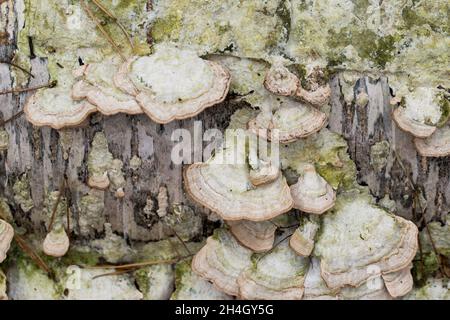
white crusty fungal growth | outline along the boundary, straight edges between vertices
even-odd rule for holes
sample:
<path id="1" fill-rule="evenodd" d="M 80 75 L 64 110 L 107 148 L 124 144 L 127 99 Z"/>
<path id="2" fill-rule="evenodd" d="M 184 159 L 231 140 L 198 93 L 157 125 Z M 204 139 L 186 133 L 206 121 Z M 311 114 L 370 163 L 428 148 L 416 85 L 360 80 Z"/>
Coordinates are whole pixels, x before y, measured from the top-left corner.
<path id="1" fill-rule="evenodd" d="M 88 157 L 88 185 L 93 188 L 104 190 L 110 185 L 110 180 L 108 176 L 108 171 L 111 167 L 113 162 L 113 157 L 108 148 L 107 140 L 103 132 L 99 132 L 95 134 Z"/>
<path id="2" fill-rule="evenodd" d="M 210 281 L 220 290 L 229 295 L 237 296 L 239 293 L 239 288 L 237 280 L 241 272 L 251 266 L 251 259 L 252 251 L 240 245 L 230 232 L 224 229 L 216 229 L 213 235 L 208 238 L 206 244 L 194 257 L 192 263 L 192 270 L 205 279 Z"/>
<path id="3" fill-rule="evenodd" d="M 291 72 L 284 66 L 280 62 L 275 62 L 266 75 L 264 82 L 265 88 L 276 95 L 289 96 L 296 98 L 313 106 L 319 107 L 328 103 L 331 95 L 331 89 L 329 84 L 320 85 L 317 83 L 313 83 L 311 87 L 311 91 L 302 88 L 299 78 Z M 313 71 L 317 73 L 321 71 L 315 70 Z"/>
<path id="4" fill-rule="evenodd" d="M 118 57 L 112 57 L 98 63 L 92 63 L 81 67 L 74 72 L 74 75 L 81 78 L 72 88 L 71 95 L 74 100 L 81 100 L 85 99 L 97 107 L 98 111 L 106 115 L 112 115 L 120 112 L 130 114 L 139 114 L 143 112 L 139 105 L 132 95 L 127 94 L 116 88 L 113 82 L 113 78 L 119 68 L 121 61 Z"/>
<path id="5" fill-rule="evenodd" d="M 410 269 L 412 268 L 412 264 L 407 267 L 398 271 L 390 273 L 384 274 L 382 276 L 385 285 L 390 295 L 394 298 L 404 296 L 412 290 L 413 286 L 413 278 Z"/>
<path id="6" fill-rule="evenodd" d="M 212 284 L 208 281 L 200 277 L 192 271 L 190 260 L 180 262 L 176 265 L 175 272 L 176 279 L 175 282 L 176 291 L 171 295 L 171 300 L 230 300 L 234 298 L 220 291 Z"/>
<path id="7" fill-rule="evenodd" d="M 383 275 L 407 268 L 415 256 L 418 245 L 417 237 L 418 230 L 414 223 L 389 213 L 373 205 L 369 196 L 353 192 L 347 195 L 343 194 L 332 211 L 323 216 L 320 234 L 315 245 L 314 255 L 320 257 L 322 277 L 330 288 L 339 288 L 345 286 L 359 286 L 368 279 L 377 275 Z"/>
<path id="8" fill-rule="evenodd" d="M 269 221 L 265 221 L 257 222 L 245 220 L 241 220 L 239 221 L 228 221 L 227 223 L 230 227 L 230 231 L 237 240 L 241 244 L 255 252 L 264 252 L 269 250 L 273 247 L 275 236 L 275 232 L 277 228 L 275 224 Z"/>
<path id="9" fill-rule="evenodd" d="M 296 229 L 290 238 L 289 243 L 291 247 L 298 255 L 306 257 L 310 255 L 314 248 L 314 239 L 318 230 L 320 226 L 318 222 L 312 217 L 303 217 L 299 227 Z"/>
<path id="10" fill-rule="evenodd" d="M 289 143 L 308 136 L 322 129 L 327 123 L 327 118 L 326 114 L 316 109 L 303 104 L 302 103 L 292 102 L 281 106 L 279 109 L 273 112 L 262 111 L 253 119 L 248 122 L 248 129 L 259 136 L 271 141 L 276 139 L 283 143 Z"/>
<path id="11" fill-rule="evenodd" d="M 85 100 L 75 101 L 70 97 L 70 91 L 74 81 L 72 75 L 68 75 L 61 73 L 56 87 L 44 89 L 38 91 L 28 99 L 24 107 L 24 112 L 27 120 L 36 126 L 49 126 L 55 129 L 79 125 L 92 113 L 97 111 L 97 107 Z"/>
<path id="12" fill-rule="evenodd" d="M 330 289 L 326 284 L 321 275 L 320 268 L 320 261 L 316 257 L 312 257 L 310 265 L 304 281 L 304 293 L 303 300 L 334 300 L 338 299 L 338 289 Z"/>
<path id="13" fill-rule="evenodd" d="M 413 93 L 409 94 L 404 97 L 404 103 L 393 112 L 393 118 L 399 128 L 419 138 L 425 138 L 431 136 L 435 131 L 442 116 L 442 112 L 435 89 L 424 87 L 418 87 Z"/>
<path id="14" fill-rule="evenodd" d="M 64 228 L 62 227 L 56 227 L 52 229 L 46 236 L 43 243 L 43 251 L 46 255 L 56 257 L 61 257 L 65 255 L 69 249 L 70 245 L 69 238 Z"/>
<path id="15" fill-rule="evenodd" d="M 150 56 L 136 57 L 131 59 L 121 66 L 114 79 L 115 84 L 126 93 L 134 96 L 146 114 L 154 121 L 160 123 L 167 123 L 173 120 L 193 117 L 205 109 L 223 101 L 228 93 L 230 82 L 230 74 L 226 69 L 216 62 L 207 61 L 200 58 L 192 51 L 179 49 L 173 46 L 161 44 L 155 48 L 155 53 Z"/>
<path id="16" fill-rule="evenodd" d="M 294 203 L 294 207 L 304 212 L 315 214 L 322 214 L 333 207 L 336 199 L 335 192 L 329 183 L 317 173 L 314 166 L 309 164 L 304 166 L 303 172 L 298 179 L 297 183 L 290 187 L 291 193 Z"/>
<path id="17" fill-rule="evenodd" d="M 8 223 L 5 221 L 0 219 L 0 263 L 4 261 L 6 259 L 6 255 L 10 247 L 11 242 L 14 236 L 14 230 L 12 226 Z"/>
<path id="18" fill-rule="evenodd" d="M 290 300 L 298 300 L 302 299 L 304 288 L 304 280 L 310 261 L 306 258 L 298 256 L 289 246 L 287 242 L 283 241 L 270 252 L 259 258 L 256 258 L 251 267 L 242 272 L 238 279 L 239 291 L 239 298 L 257 300 L 261 299 Z"/>
<path id="19" fill-rule="evenodd" d="M 251 182 L 254 186 L 257 186 L 272 182 L 278 178 L 281 172 L 280 168 L 272 163 L 271 161 L 258 160 L 257 164 L 254 169 L 253 167 L 250 171 L 249 177 Z"/>
<path id="20" fill-rule="evenodd" d="M 220 215 L 225 220 L 239 220 L 262 221 L 268 220 L 288 211 L 292 208 L 292 199 L 285 179 L 281 174 L 275 181 L 254 187 L 250 179 L 250 169 L 247 163 L 228 164 L 224 163 L 224 159 L 234 159 L 234 156 L 229 156 L 235 151 L 232 143 L 216 153 L 211 159 L 204 163 L 198 163 L 190 165 L 184 172 L 184 181 L 186 190 L 193 199 Z M 239 151 L 244 153 L 244 150 Z"/>
<path id="21" fill-rule="evenodd" d="M 430 137 L 422 139 L 418 138 L 414 139 L 415 146 L 418 152 L 421 156 L 428 157 L 443 157 L 450 156 L 450 122 L 445 126 L 437 129 Z"/>

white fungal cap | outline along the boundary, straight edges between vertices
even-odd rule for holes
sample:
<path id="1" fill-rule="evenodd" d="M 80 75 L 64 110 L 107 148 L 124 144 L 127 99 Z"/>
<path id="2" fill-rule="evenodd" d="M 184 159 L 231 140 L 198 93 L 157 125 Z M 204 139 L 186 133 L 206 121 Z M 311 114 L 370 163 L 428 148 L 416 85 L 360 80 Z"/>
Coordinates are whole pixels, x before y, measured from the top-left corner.
<path id="1" fill-rule="evenodd" d="M 442 111 L 438 101 L 437 92 L 435 89 L 426 87 L 418 87 L 415 91 L 409 94 L 404 97 L 404 105 L 397 108 L 393 113 L 393 118 L 399 127 L 401 129 L 419 138 L 425 138 L 430 136 L 435 132 L 437 124 L 438 124 L 442 116 Z"/>
<path id="2" fill-rule="evenodd" d="M 265 221 L 257 222 L 245 220 L 240 220 L 238 221 L 227 221 L 227 223 L 230 227 L 230 231 L 233 235 L 241 244 L 255 252 L 264 252 L 270 250 L 273 246 L 275 237 L 276 225 L 269 221 Z"/>
<path id="3" fill-rule="evenodd" d="M 395 272 L 384 274 L 382 276 L 386 287 L 390 295 L 394 298 L 400 297 L 405 295 L 411 291 L 413 287 L 413 278 L 411 273 L 412 263 L 405 268 Z"/>
<path id="4" fill-rule="evenodd" d="M 319 228 L 319 223 L 315 219 L 307 217 L 303 217 L 301 221 L 300 225 L 294 232 L 290 238 L 289 243 L 291 247 L 298 255 L 306 257 L 310 255 L 314 247 L 314 239 Z"/>
<path id="5" fill-rule="evenodd" d="M 331 186 L 316 171 L 313 165 L 306 165 L 304 168 L 303 173 L 299 178 L 296 184 L 292 185 L 290 188 L 292 197 L 294 201 L 294 207 L 304 212 L 315 214 L 322 214 L 334 206 L 336 197 L 335 192 Z"/>
<path id="6" fill-rule="evenodd" d="M 55 129 L 59 129 L 66 127 L 76 126 L 80 124 L 92 113 L 97 111 L 97 108 L 86 100 L 74 101 L 70 96 L 70 91 L 75 80 L 72 75 L 61 72 L 59 77 L 57 86 L 53 88 L 40 89 L 28 99 L 24 107 L 24 112 L 27 120 L 36 126 L 49 126 Z"/>
<path id="7" fill-rule="evenodd" d="M 443 127 L 437 129 L 430 137 L 422 139 L 418 138 L 414 139 L 415 146 L 418 152 L 421 156 L 428 157 L 443 157 L 450 156 L 450 123 L 449 123 Z"/>
<path id="8" fill-rule="evenodd" d="M 6 259 L 6 255 L 10 247 L 10 245 L 14 236 L 14 230 L 12 226 L 8 223 L 5 221 L 0 219 L 0 263 L 4 261 Z"/>
<path id="9" fill-rule="evenodd" d="M 60 227 L 56 227 L 47 234 L 43 243 L 43 251 L 46 255 L 56 257 L 61 257 L 65 255 L 69 249 L 70 243 L 69 239 L 64 228 L 61 225 Z"/>
<path id="10" fill-rule="evenodd" d="M 250 170 L 249 178 L 253 185 L 257 186 L 272 182 L 278 178 L 281 172 L 280 167 L 276 166 L 270 161 L 258 160 L 258 167 Z"/>
<path id="11" fill-rule="evenodd" d="M 160 123 L 167 123 L 174 120 L 193 117 L 205 109 L 223 101 L 228 93 L 230 82 L 230 74 L 226 69 L 216 62 L 207 61 L 200 58 L 192 51 L 179 49 L 170 45 L 162 44 L 155 47 L 155 53 L 150 56 L 132 58 L 124 64 L 114 78 L 114 82 L 120 89 L 129 94 L 134 95 L 145 113 L 154 121 Z"/>
<path id="12" fill-rule="evenodd" d="M 217 289 L 213 284 L 194 273 L 191 268 L 191 260 L 179 262 L 176 266 L 175 271 L 176 276 L 175 285 L 176 290 L 172 295 L 170 299 L 173 300 L 230 300 L 234 298 Z"/>
<path id="13" fill-rule="evenodd" d="M 208 238 L 206 244 L 194 257 L 192 263 L 192 270 L 202 277 L 210 281 L 220 290 L 229 295 L 237 296 L 239 292 L 239 288 L 237 280 L 242 271 L 250 267 L 252 251 L 240 245 L 234 237 L 226 229 L 216 229 L 213 235 Z"/>
<path id="14" fill-rule="evenodd" d="M 255 262 L 240 275 L 238 280 L 239 288 L 239 297 L 245 299 L 261 299 L 284 300 L 298 300 L 302 299 L 304 288 L 304 281 L 309 265 L 309 259 L 296 255 L 294 251 L 289 247 L 287 241 L 283 241 L 270 252 L 259 257 L 255 257 Z"/>
<path id="15" fill-rule="evenodd" d="M 418 230 L 414 223 L 389 213 L 373 205 L 370 196 L 355 192 L 347 194 L 342 194 L 338 202 L 331 212 L 323 216 L 320 234 L 315 244 L 314 255 L 320 256 L 322 276 L 330 288 L 339 288 L 345 286 L 359 286 L 368 279 L 377 275 L 385 275 L 408 267 L 415 255 L 418 247 L 417 235 Z"/>
<path id="16" fill-rule="evenodd" d="M 326 114 L 314 108 L 308 106 L 301 103 L 287 100 L 279 109 L 274 112 L 261 111 L 257 116 L 248 123 L 249 130 L 262 137 L 268 140 L 275 140 L 276 138 L 283 143 L 289 143 L 308 136 L 322 129 L 327 123 L 327 118 Z M 274 135 L 276 129 L 278 136 Z"/>
<path id="17" fill-rule="evenodd" d="M 328 103 L 331 95 L 331 87 L 327 84 L 320 86 L 316 83 L 313 84 L 313 88 L 312 92 L 302 88 L 301 83 L 297 76 L 292 73 L 284 66 L 280 63 L 274 63 L 266 75 L 264 82 L 265 88 L 276 95 L 291 96 L 316 107 L 320 107 Z"/>
<path id="18" fill-rule="evenodd" d="M 130 114 L 139 114 L 143 112 L 139 105 L 132 95 L 127 94 L 116 88 L 113 82 L 113 77 L 117 72 L 121 62 L 120 58 L 114 57 L 106 58 L 103 62 L 88 64 L 79 69 L 74 73 L 81 79 L 72 86 L 71 96 L 75 100 L 81 100 L 85 99 L 97 107 L 98 111 L 106 115 L 112 115 L 120 112 Z"/>

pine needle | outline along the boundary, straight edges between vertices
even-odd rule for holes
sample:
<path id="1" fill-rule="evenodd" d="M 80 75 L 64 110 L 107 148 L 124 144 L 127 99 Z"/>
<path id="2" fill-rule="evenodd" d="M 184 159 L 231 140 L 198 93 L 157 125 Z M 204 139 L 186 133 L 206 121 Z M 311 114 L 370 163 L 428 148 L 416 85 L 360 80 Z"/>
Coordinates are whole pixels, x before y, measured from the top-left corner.
<path id="1" fill-rule="evenodd" d="M 20 111 L 18 112 L 11 117 L 3 121 L 0 121 L 0 127 L 1 127 L 10 122 L 13 121 L 23 115 L 24 111 Z"/>
<path id="2" fill-rule="evenodd" d="M 17 88 L 0 91 L 0 95 L 11 94 L 21 93 L 31 91 L 33 91 L 44 88 L 52 88 L 56 86 L 57 85 L 57 81 L 55 80 L 49 83 L 33 87 L 25 88 Z"/>
<path id="3" fill-rule="evenodd" d="M 130 36 L 123 25 L 120 22 L 106 7 L 97 0 L 92 0 L 93 3 L 110 18 L 116 23 L 123 33 L 127 39 L 131 48 L 134 49 L 134 46 Z"/>
<path id="4" fill-rule="evenodd" d="M 127 60 L 116 43 L 114 41 L 109 35 L 103 27 L 99 21 L 94 15 L 92 11 L 90 10 L 88 6 L 84 0 L 81 0 L 80 2 L 83 8 L 91 19 L 96 25 L 97 27 L 103 35 L 107 40 L 113 47 L 119 55 L 123 61 Z"/>
<path id="5" fill-rule="evenodd" d="M 34 76 L 31 72 L 20 66 L 14 63 L 8 61 L 0 60 L 0 63 L 7 64 L 13 67 L 18 69 L 27 74 L 33 78 L 34 78 Z"/>
<path id="6" fill-rule="evenodd" d="M 62 178 L 60 185 L 58 196 L 54 205 L 52 209 L 52 213 L 48 229 L 48 233 L 49 232 L 52 230 L 54 222 L 56 215 L 57 209 L 61 200 L 63 194 L 65 189 L 65 180 L 66 179 Z"/>
<path id="7" fill-rule="evenodd" d="M 50 276 L 52 276 L 52 273 L 50 269 L 38 254 L 34 252 L 34 251 L 26 242 L 22 237 L 15 233 L 14 238 L 18 245 L 22 250 L 25 253 L 37 264 L 39 268 L 40 268 L 44 271 Z"/>

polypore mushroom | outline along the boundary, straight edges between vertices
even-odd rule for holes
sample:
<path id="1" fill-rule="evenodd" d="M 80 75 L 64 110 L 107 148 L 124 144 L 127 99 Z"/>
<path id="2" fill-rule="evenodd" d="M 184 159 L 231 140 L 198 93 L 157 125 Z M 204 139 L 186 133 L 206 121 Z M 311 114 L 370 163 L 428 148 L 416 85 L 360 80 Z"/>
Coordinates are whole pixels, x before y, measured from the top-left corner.
<path id="1" fill-rule="evenodd" d="M 328 83 L 320 85 L 316 78 L 321 75 L 321 71 L 318 69 L 313 70 L 311 77 L 313 80 L 311 84 L 311 92 L 302 88 L 301 83 L 298 77 L 288 70 L 285 66 L 280 63 L 276 62 L 271 67 L 265 77 L 264 84 L 267 90 L 277 95 L 288 96 L 294 97 L 314 106 L 319 107 L 328 104 L 331 93 L 331 89 Z"/>
<path id="2" fill-rule="evenodd" d="M 410 271 L 412 264 L 411 264 L 405 268 L 395 272 L 384 274 L 382 276 L 385 285 L 389 293 L 393 298 L 400 297 L 405 295 L 411 291 L 413 287 L 413 279 L 412 275 Z"/>
<path id="3" fill-rule="evenodd" d="M 248 122 L 248 126 L 249 130 L 262 137 L 269 140 L 277 139 L 283 143 L 293 142 L 294 141 L 308 136 L 322 129 L 327 124 L 327 117 L 325 113 L 300 103 L 286 103 L 273 113 L 265 111 L 261 111 L 255 118 Z"/>
<path id="4" fill-rule="evenodd" d="M 450 156 L 450 123 L 445 126 L 437 129 L 430 137 L 424 139 L 416 138 L 414 140 L 415 146 L 418 152 L 421 156 L 428 157 L 443 157 Z"/>
<path id="5" fill-rule="evenodd" d="M 234 154 L 234 143 L 230 143 L 226 140 L 226 146 L 215 154 L 211 159 L 204 163 L 198 163 L 190 165 L 184 172 L 184 181 L 186 190 L 193 199 L 220 215 L 225 220 L 240 220 L 263 221 L 270 219 L 288 211 L 292 208 L 292 199 L 285 179 L 281 174 L 275 181 L 254 187 L 250 179 L 250 171 L 247 163 L 241 163 L 233 164 L 223 163 L 225 159 L 235 159 Z M 240 150 L 240 153 L 246 153 L 245 150 Z M 236 155 L 240 158 L 241 154 Z"/>
<path id="6" fill-rule="evenodd" d="M 69 249 L 70 243 L 69 239 L 64 227 L 60 226 L 52 229 L 47 235 L 43 243 L 43 251 L 46 255 L 56 257 L 61 257 L 65 255 Z"/>
<path id="7" fill-rule="evenodd" d="M 338 293 L 338 289 L 330 289 L 326 284 L 321 275 L 320 268 L 320 261 L 316 257 L 312 257 L 310 265 L 304 281 L 304 293 L 303 300 L 334 300 L 338 299 L 337 295 Z"/>
<path id="8" fill-rule="evenodd" d="M 11 242 L 14 236 L 14 230 L 12 226 L 4 220 L 0 219 L 0 263 L 4 261 L 6 259 L 6 255 L 10 247 Z"/>
<path id="9" fill-rule="evenodd" d="M 357 287 L 371 277 L 388 274 L 408 267 L 416 253 L 418 245 L 417 237 L 418 230 L 415 224 L 400 217 L 391 214 L 373 205 L 369 196 L 352 192 L 346 195 L 342 194 L 334 209 L 323 217 L 320 234 L 315 244 L 314 255 L 321 257 L 321 274 L 329 288 L 338 288 L 349 285 Z"/>
<path id="10" fill-rule="evenodd" d="M 292 197 L 294 201 L 294 207 L 304 212 L 315 214 L 322 214 L 334 206 L 336 196 L 334 191 L 330 184 L 316 172 L 314 165 L 305 165 L 302 173 L 298 179 L 297 183 L 290 187 Z"/>
<path id="11" fill-rule="evenodd" d="M 94 137 L 91 148 L 88 155 L 88 169 L 89 177 L 87 182 L 90 187 L 103 190 L 107 188 L 110 184 L 110 180 L 108 176 L 108 171 L 112 167 L 113 161 L 113 157 L 108 148 L 108 143 L 106 137 L 102 132 L 97 132 Z"/>
<path id="12" fill-rule="evenodd" d="M 101 62 L 85 65 L 75 71 L 73 75 L 82 79 L 75 83 L 72 89 L 71 95 L 74 100 L 81 100 L 85 99 L 97 107 L 98 111 L 106 115 L 112 115 L 120 112 L 130 114 L 139 114 L 143 112 L 139 105 L 132 95 L 127 94 L 116 88 L 113 82 L 113 78 L 118 69 L 121 60 L 117 57 L 112 57 Z"/>
<path id="13" fill-rule="evenodd" d="M 153 121 L 164 124 L 173 120 L 193 117 L 205 109 L 223 101 L 228 93 L 230 82 L 230 73 L 218 63 L 201 59 L 193 51 L 183 50 L 167 45 L 160 45 L 155 48 L 155 53 L 150 56 L 132 58 L 120 67 L 119 71 L 114 78 L 115 85 L 129 94 L 134 96 L 144 111 Z"/>
<path id="14" fill-rule="evenodd" d="M 441 119 L 442 115 L 442 111 L 437 99 L 435 92 L 432 88 L 419 87 L 412 93 L 404 97 L 404 105 L 397 108 L 393 113 L 393 118 L 399 128 L 419 138 L 425 138 L 430 136 L 435 132 L 437 125 Z"/>
<path id="15" fill-rule="evenodd" d="M 28 99 L 24 107 L 24 112 L 27 120 L 36 126 L 49 126 L 55 129 L 60 129 L 64 127 L 75 126 L 80 124 L 92 113 L 97 111 L 97 108 L 86 100 L 78 101 L 74 101 L 70 96 L 70 89 L 74 83 L 73 75 L 67 75 L 61 72 L 57 86 L 52 88 L 42 89 L 37 92 Z"/>
<path id="16" fill-rule="evenodd" d="M 265 254 L 254 262 L 253 265 L 242 272 L 238 279 L 240 297 L 246 299 L 300 300 L 303 296 L 304 288 L 303 286 L 305 277 L 309 264 L 309 259 L 299 256 L 291 249 L 286 241 L 282 241 L 279 245 L 274 248 L 271 252 Z"/>
<path id="17" fill-rule="evenodd" d="M 176 290 L 173 293 L 170 299 L 173 300 L 231 300 L 232 297 L 220 291 L 211 283 L 192 272 L 190 260 L 185 260 L 177 264 L 175 268 L 175 276 L 176 274 L 175 285 Z"/>
<path id="18" fill-rule="evenodd" d="M 250 170 L 249 176 L 251 183 L 255 186 L 263 185 L 264 184 L 269 183 L 277 179 L 280 174 L 280 168 L 272 163 L 271 161 L 259 160 L 255 166 L 255 167 Z"/>
<path id="19" fill-rule="evenodd" d="M 298 255 L 306 257 L 310 255 L 314 247 L 314 239 L 317 232 L 320 227 L 318 221 L 312 217 L 303 217 L 300 225 L 294 232 L 290 238 L 289 243 L 291 247 Z"/>
<path id="20" fill-rule="evenodd" d="M 229 295 L 237 296 L 239 292 L 239 288 L 237 279 L 242 271 L 250 267 L 252 251 L 240 245 L 230 232 L 224 229 L 216 229 L 213 236 L 211 236 L 207 239 L 206 244 L 194 257 L 192 263 L 192 270 L 202 277 L 210 281 L 220 290 Z"/>
<path id="21" fill-rule="evenodd" d="M 230 227 L 230 231 L 233 235 L 241 244 L 255 252 L 264 252 L 269 250 L 273 247 L 275 236 L 275 232 L 277 228 L 275 224 L 269 221 L 265 221 L 257 222 L 245 220 L 241 220 L 239 221 L 228 221 L 227 223 Z"/>

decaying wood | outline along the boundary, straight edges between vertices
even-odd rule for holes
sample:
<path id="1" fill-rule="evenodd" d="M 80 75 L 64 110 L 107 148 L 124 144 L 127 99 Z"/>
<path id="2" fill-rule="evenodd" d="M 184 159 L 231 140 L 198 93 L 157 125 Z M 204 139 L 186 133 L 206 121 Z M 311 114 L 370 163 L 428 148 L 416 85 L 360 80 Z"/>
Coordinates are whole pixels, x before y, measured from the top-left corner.
<path id="1" fill-rule="evenodd" d="M 34 207 L 30 213 L 23 213 L 18 206 L 13 207 L 14 216 L 18 224 L 38 232 L 44 232 L 44 222 L 47 218 L 43 211 L 46 192 L 58 190 L 61 179 L 66 176 L 70 209 L 75 219 L 72 227 L 77 230 L 76 220 L 79 214 L 78 201 L 90 191 L 87 185 L 87 157 L 95 132 L 103 131 L 108 139 L 109 149 L 114 157 L 123 161 L 126 182 L 124 198 L 117 199 L 112 192 L 105 191 L 105 210 L 106 221 L 112 224 L 113 230 L 133 240 L 149 241 L 159 239 L 173 233 L 169 228 L 165 228 L 158 224 L 157 219 L 150 221 L 142 213 L 148 197 L 155 199 L 161 186 L 167 187 L 170 205 L 183 203 L 193 207 L 197 212 L 208 213 L 206 209 L 195 204 L 185 195 L 182 185 L 182 167 L 173 165 L 170 159 L 172 146 L 171 135 L 175 128 L 185 128 L 192 131 L 196 120 L 203 121 L 203 130 L 210 128 L 225 128 L 232 113 L 243 105 L 228 98 L 224 103 L 208 109 L 193 119 L 172 122 L 166 125 L 153 123 L 146 115 L 130 116 L 122 114 L 106 117 L 95 115 L 90 118 L 89 122 L 78 128 L 68 129 L 59 132 L 49 128 L 35 128 L 22 117 L 5 124 L 5 128 L 10 137 L 9 150 L 0 154 L 0 196 L 4 196 L 13 204 L 12 185 L 21 174 L 28 173 L 31 178 L 30 186 Z M 384 76 L 377 80 L 362 75 L 355 87 L 355 92 L 367 91 L 369 103 L 364 107 L 344 103 L 338 76 L 332 79 L 332 111 L 329 123 L 330 129 L 343 135 L 349 143 L 349 153 L 359 169 L 359 182 L 369 186 L 373 194 L 380 199 L 387 195 L 396 201 L 399 215 L 410 217 L 414 191 L 407 185 L 407 178 L 395 158 L 393 150 L 397 151 L 406 165 L 408 172 L 427 200 L 427 219 L 439 219 L 450 210 L 450 183 L 448 179 L 450 172 L 450 158 L 426 159 L 417 155 L 411 136 L 397 129 L 391 117 L 390 94 L 388 80 Z M 0 9 L 0 33 L 7 35 L 6 41 L 0 39 L 0 60 L 10 62 L 14 51 L 16 19 L 8 6 L 2 5 Z M 31 93 L 19 93 L 0 95 L 0 120 L 6 120 L 21 111 L 26 100 Z M 375 170 L 371 164 L 371 146 L 380 141 L 388 141 L 391 150 L 385 165 L 379 170 Z M 45 59 L 36 57 L 31 60 L 33 78 L 29 81 L 28 86 L 33 87 L 49 81 Z M 3 62 L 0 66 L 0 91 L 13 89 L 14 85 L 11 74 L 12 65 Z M 130 169 L 130 159 L 137 155 L 143 162 L 137 170 Z M 60 142 L 63 133 L 70 142 L 68 150 L 63 150 Z M 65 151 L 70 155 L 64 158 Z"/>

